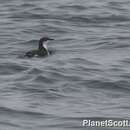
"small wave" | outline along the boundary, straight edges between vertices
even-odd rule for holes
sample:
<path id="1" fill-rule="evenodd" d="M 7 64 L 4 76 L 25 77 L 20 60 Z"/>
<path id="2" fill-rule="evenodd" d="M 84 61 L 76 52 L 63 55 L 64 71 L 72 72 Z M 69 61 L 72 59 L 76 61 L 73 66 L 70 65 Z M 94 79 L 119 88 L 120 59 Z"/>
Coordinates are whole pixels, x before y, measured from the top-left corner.
<path id="1" fill-rule="evenodd" d="M 35 68 L 33 68 L 29 70 L 28 73 L 29 74 L 39 74 L 43 73 L 41 69 Z"/>
<path id="2" fill-rule="evenodd" d="M 16 13 L 12 14 L 12 16 L 7 17 L 10 18 L 14 20 L 17 19 L 15 20 L 19 19 L 18 20 L 22 19 L 20 20 L 25 19 L 50 19 L 54 17 L 52 15 L 44 14 L 38 14 L 30 12 L 22 11 L 24 12 Z"/>
<path id="3" fill-rule="evenodd" d="M 24 71 L 25 71 L 29 68 L 22 65 L 19 65 L 15 63 L 3 63 L 1 64 L 0 65 L 1 70 L 0 68 L 0 74 L 6 75 L 7 73 L 7 75 L 10 74 L 18 73 Z"/>
<path id="4" fill-rule="evenodd" d="M 119 90 L 126 91 L 124 92 L 130 91 L 129 82 L 127 81 L 114 81 L 116 82 L 108 81 L 94 80 L 86 80 L 88 81 L 83 81 L 79 84 L 81 84 L 87 87 L 91 88 L 95 88 L 99 89 L 97 88 L 106 89 L 111 89 L 116 91 Z"/>
<path id="5" fill-rule="evenodd" d="M 21 9 L 22 8 L 27 8 L 25 7 L 29 8 L 32 7 L 36 7 L 34 4 L 30 3 L 22 3 L 24 4 L 20 4 Z"/>
<path id="6" fill-rule="evenodd" d="M 70 16 L 65 16 L 63 19 L 61 16 L 61 19 L 71 22 L 78 23 L 94 24 L 96 23 L 99 24 L 108 23 L 119 22 L 117 23 L 121 22 L 125 22 L 130 21 L 130 18 L 128 17 L 126 17 L 122 15 L 116 15 L 102 16 L 93 16 L 95 15 L 91 16 L 74 16 L 68 15 Z"/>
<path id="7" fill-rule="evenodd" d="M 31 44 L 38 43 L 38 40 L 33 39 L 28 41 L 24 42 L 18 44 L 26 44 L 24 45 Z"/>
<path id="8" fill-rule="evenodd" d="M 117 42 L 105 41 L 107 42 L 103 41 L 105 42 L 99 41 L 101 42 L 94 43 L 88 46 L 94 47 L 95 50 L 100 49 L 118 49 L 129 48 L 130 46 L 127 42 L 127 44 L 123 43 L 122 44 L 119 40 L 119 42 Z M 116 38 L 115 37 L 115 39 L 116 39 Z"/>
<path id="9" fill-rule="evenodd" d="M 14 127 L 20 128 L 21 126 L 18 124 L 13 123 L 6 121 L 0 121 L 0 125 L 5 125 L 6 127 L 8 126 L 11 127 L 9 126 Z"/>
<path id="10" fill-rule="evenodd" d="M 35 116 L 33 117 L 39 117 L 43 116 L 46 117 L 50 117 L 48 116 L 50 115 L 46 114 L 40 112 L 28 111 L 23 110 L 25 111 L 21 110 L 16 110 L 11 108 L 5 107 L 0 107 L 0 112 L 1 114 L 5 114 L 10 115 L 10 114 L 15 115 L 20 115 L 33 116 L 31 117 Z"/>
<path id="11" fill-rule="evenodd" d="M 53 83 L 54 80 L 50 80 L 52 79 L 49 77 L 44 76 L 42 75 L 38 75 L 38 77 L 37 75 L 33 81 L 33 82 L 37 82 L 40 83 L 38 82 L 44 83 L 48 83 L 46 84 L 50 83 L 48 84 Z"/>
<path id="12" fill-rule="evenodd" d="M 126 58 L 120 61 L 122 62 L 129 65 L 130 63 L 130 58 Z"/>
<path id="13" fill-rule="evenodd" d="M 99 65 L 101 65 L 93 61 L 87 60 L 84 58 L 70 58 L 68 62 L 70 63 L 77 64 L 82 64 L 80 63 L 87 65 L 97 65 L 95 66 Z"/>
<path id="14" fill-rule="evenodd" d="M 86 10 L 86 7 L 81 5 L 67 5 L 69 6 L 65 5 L 67 6 L 60 6 L 57 8 L 64 9 L 68 9 L 66 10 L 70 9 L 71 10 L 75 10 L 79 11 Z"/>

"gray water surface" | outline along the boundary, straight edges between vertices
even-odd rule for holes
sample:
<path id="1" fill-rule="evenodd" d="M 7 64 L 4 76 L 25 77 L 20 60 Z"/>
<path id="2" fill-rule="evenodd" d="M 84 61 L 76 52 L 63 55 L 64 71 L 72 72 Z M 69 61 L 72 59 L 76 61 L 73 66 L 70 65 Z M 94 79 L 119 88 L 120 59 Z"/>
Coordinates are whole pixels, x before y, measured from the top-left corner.
<path id="1" fill-rule="evenodd" d="M 72 130 L 92 130 L 90 129 L 100 130 L 101 128 L 82 127 L 82 119 L 100 120 L 111 119 L 115 120 L 130 119 L 130 0 L 47 0 L 1 0 L 0 3 L 0 130 L 67 130 L 65 129 Z M 46 35 L 55 39 L 48 44 L 49 48 L 55 51 L 55 53 L 45 58 L 24 58 L 23 55 L 29 50 L 37 48 L 39 39 Z M 128 128 L 115 128 L 102 128 L 103 129 L 122 129 L 130 129 Z"/>

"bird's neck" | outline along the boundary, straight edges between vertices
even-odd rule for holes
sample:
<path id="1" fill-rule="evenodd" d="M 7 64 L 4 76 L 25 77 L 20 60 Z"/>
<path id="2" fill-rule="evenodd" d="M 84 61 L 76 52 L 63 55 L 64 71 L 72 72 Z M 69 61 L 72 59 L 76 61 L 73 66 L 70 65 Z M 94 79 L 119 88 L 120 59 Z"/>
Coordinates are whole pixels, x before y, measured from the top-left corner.
<path id="1" fill-rule="evenodd" d="M 47 42 L 44 43 L 40 41 L 39 44 L 39 50 L 42 50 L 40 49 L 45 48 L 47 50 L 48 50 L 47 43 Z"/>
<path id="2" fill-rule="evenodd" d="M 39 41 L 39 45 L 38 49 L 41 50 L 43 47 L 43 42 L 41 41 Z"/>
<path id="3" fill-rule="evenodd" d="M 48 56 L 49 54 L 48 47 L 47 46 L 47 42 L 43 44 L 43 49 L 44 47 L 47 53 Z"/>
<path id="4" fill-rule="evenodd" d="M 43 47 L 48 51 L 47 43 L 45 43 L 44 42 Z"/>

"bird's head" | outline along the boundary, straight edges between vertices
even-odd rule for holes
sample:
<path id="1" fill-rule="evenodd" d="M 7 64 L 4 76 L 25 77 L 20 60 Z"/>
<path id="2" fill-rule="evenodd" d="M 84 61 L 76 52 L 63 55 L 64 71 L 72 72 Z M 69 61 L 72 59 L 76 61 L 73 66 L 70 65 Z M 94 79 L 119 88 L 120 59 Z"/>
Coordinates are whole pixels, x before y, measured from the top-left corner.
<path id="1" fill-rule="evenodd" d="M 54 39 L 47 37 L 43 37 L 38 41 L 41 42 L 45 42 L 50 40 L 54 40 Z"/>
<path id="2" fill-rule="evenodd" d="M 55 40 L 54 39 L 47 37 L 42 37 L 39 41 L 39 49 L 42 49 L 44 47 L 47 51 L 47 41 L 51 40 Z M 45 43 L 44 44 L 44 42 L 45 42 Z"/>

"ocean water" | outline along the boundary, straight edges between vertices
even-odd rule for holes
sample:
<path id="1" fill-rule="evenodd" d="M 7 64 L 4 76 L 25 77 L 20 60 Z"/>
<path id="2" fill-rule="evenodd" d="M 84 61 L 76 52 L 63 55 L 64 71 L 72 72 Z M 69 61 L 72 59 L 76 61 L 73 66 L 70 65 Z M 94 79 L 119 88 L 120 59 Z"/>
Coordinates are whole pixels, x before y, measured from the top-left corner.
<path id="1" fill-rule="evenodd" d="M 123 120 L 125 119 L 130 120 L 130 0 L 1 0 L 0 3 L 0 130 L 81 130 L 102 130 L 106 129 L 115 130 L 115 129 L 122 130 L 129 129 L 128 127 L 124 128 L 118 127 L 120 128 L 110 127 L 106 128 L 94 127 L 86 127 L 82 125 L 83 119 L 98 120 Z M 55 53 L 47 57 L 43 58 L 33 57 L 35 58 L 26 58 L 22 56 L 29 50 L 37 48 L 39 39 L 44 36 L 48 36 L 55 39 L 48 44 L 49 49 L 54 50 Z"/>

